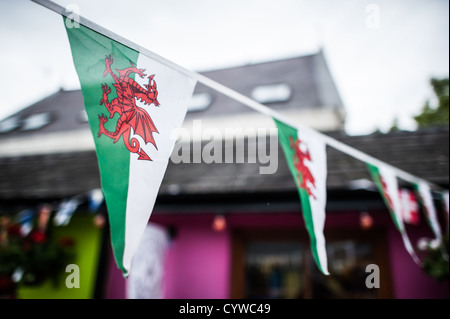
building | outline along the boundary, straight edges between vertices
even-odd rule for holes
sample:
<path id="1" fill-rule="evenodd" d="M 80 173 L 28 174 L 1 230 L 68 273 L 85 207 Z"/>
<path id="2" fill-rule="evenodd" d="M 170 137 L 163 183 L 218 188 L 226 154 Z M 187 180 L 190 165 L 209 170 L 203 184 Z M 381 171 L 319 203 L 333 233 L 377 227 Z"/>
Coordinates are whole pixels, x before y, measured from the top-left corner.
<path id="1" fill-rule="evenodd" d="M 327 214 L 325 232 L 331 276 L 321 276 L 312 260 L 297 191 L 276 136 L 270 129 L 274 127 L 272 120 L 198 83 L 183 127 L 188 139 L 181 139 L 176 147 L 162 184 L 149 226 L 164 249 L 152 254 L 153 264 L 136 266 L 139 277 L 149 273 L 158 274 L 159 282 L 152 278 L 147 296 L 171 298 L 448 298 L 448 282 L 438 283 L 412 261 L 378 193 L 373 187 L 365 164 L 328 147 Z M 271 107 L 296 121 L 313 127 L 345 143 L 384 161 L 448 189 L 448 127 L 422 131 L 347 137 L 344 132 L 345 110 L 325 61 L 323 52 L 306 56 L 201 73 Z M 101 187 L 93 141 L 84 113 L 81 91 L 61 91 L 5 119 L 0 122 L 0 204 L 2 211 L 12 212 L 44 202 L 61 202 Z M 97 229 L 81 230 L 88 224 L 80 222 L 74 232 L 90 234 L 98 247 L 91 250 L 91 275 L 87 297 L 122 298 L 127 296 L 127 285 L 112 259 L 107 241 Z M 409 225 L 407 231 L 413 243 L 423 237 L 434 237 L 421 211 L 420 225 Z M 377 265 L 380 270 L 380 289 L 370 289 L 365 286 L 367 265 Z M 220 154 L 209 162 L 195 160 L 206 148 Z M 210 128 L 221 137 L 214 140 L 204 132 Z M 33 292 L 27 291 L 24 296 L 32 296 Z M 139 252 L 140 257 L 151 255 Z M 411 185 L 401 184 L 407 190 Z"/>

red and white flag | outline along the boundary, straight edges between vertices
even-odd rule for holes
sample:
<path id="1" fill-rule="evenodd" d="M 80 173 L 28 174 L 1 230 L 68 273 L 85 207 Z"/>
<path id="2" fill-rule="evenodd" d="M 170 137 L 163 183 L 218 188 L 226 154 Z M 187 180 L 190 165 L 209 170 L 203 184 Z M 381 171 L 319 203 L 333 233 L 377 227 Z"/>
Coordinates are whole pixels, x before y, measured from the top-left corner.
<path id="1" fill-rule="evenodd" d="M 327 258 L 326 243 L 323 231 L 324 230 L 326 210 L 326 186 L 327 168 L 326 143 L 313 133 L 306 131 L 301 131 L 284 123 L 274 119 L 278 129 L 278 136 L 286 158 L 288 166 L 296 183 L 301 201 L 303 212 L 303 216 L 311 242 L 311 250 L 316 264 L 321 272 L 326 275 L 329 275 Z"/>
<path id="2" fill-rule="evenodd" d="M 172 137 L 174 132 L 182 125 L 196 82 L 197 81 L 139 51 L 129 47 L 87 27 L 81 25 L 77 28 L 66 27 L 74 63 L 80 82 L 86 110 L 95 143 L 103 191 L 108 212 L 112 247 L 117 264 L 126 278 L 129 273 L 132 259 L 149 220 L 175 141 Z"/>
<path id="3" fill-rule="evenodd" d="M 418 196 L 423 206 L 427 220 L 434 233 L 437 241 L 442 244 L 442 235 L 440 227 L 437 216 L 436 210 L 434 205 L 430 187 L 426 182 L 421 182 L 417 184 L 416 183 L 415 188 Z"/>
<path id="4" fill-rule="evenodd" d="M 443 191 L 445 192 L 442 192 L 443 207 L 446 215 L 447 231 L 448 233 L 449 229 L 449 223 L 450 219 L 449 212 L 449 192 L 447 191 Z"/>
<path id="5" fill-rule="evenodd" d="M 399 192 L 401 209 L 402 213 L 402 218 L 404 222 L 410 224 L 414 225 L 418 225 L 420 222 L 419 203 L 418 205 L 417 199 L 413 191 L 406 189 L 400 189 Z"/>
<path id="6" fill-rule="evenodd" d="M 415 252 L 406 232 L 402 216 L 402 209 L 397 177 L 394 170 L 385 165 L 376 166 L 369 164 L 367 164 L 374 181 L 378 188 L 396 226 L 400 233 L 406 249 L 416 264 L 420 265 L 421 263 Z"/>

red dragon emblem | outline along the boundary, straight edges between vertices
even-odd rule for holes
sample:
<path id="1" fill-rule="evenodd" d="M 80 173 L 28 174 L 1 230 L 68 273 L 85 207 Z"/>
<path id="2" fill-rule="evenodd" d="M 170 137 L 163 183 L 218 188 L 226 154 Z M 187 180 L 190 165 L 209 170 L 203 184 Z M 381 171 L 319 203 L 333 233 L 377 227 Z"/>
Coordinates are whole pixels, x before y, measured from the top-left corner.
<path id="1" fill-rule="evenodd" d="M 109 55 L 105 58 L 106 69 L 104 73 L 105 78 L 109 73 L 115 81 L 114 85 L 118 97 L 109 102 L 108 95 L 111 91 L 107 84 L 102 84 L 103 95 L 100 101 L 100 105 L 104 104 L 110 114 L 110 120 L 117 113 L 120 115 L 114 132 L 106 130 L 104 125 L 109 119 L 103 114 L 99 115 L 99 121 L 100 121 L 98 137 L 103 134 L 113 139 L 115 144 L 122 135 L 124 143 L 128 150 L 139 155 L 138 160 L 151 160 L 150 158 L 141 147 L 139 140 L 134 137 L 130 139 L 131 129 L 133 129 L 135 135 L 139 135 L 143 139 L 145 143 L 151 143 L 157 148 L 153 135 L 154 132 L 159 133 L 146 110 L 136 105 L 136 98 L 146 105 L 154 104 L 156 106 L 160 106 L 157 97 L 158 93 L 156 83 L 153 79 L 155 75 L 148 76 L 149 81 L 145 89 L 138 84 L 135 80 L 129 77 L 133 72 L 143 78 L 146 76 L 145 69 L 137 69 L 130 60 L 131 67 L 120 70 L 116 69 L 119 74 L 118 76 L 110 69 L 114 61 Z"/>
<path id="2" fill-rule="evenodd" d="M 382 192 L 386 199 L 388 203 L 389 208 L 393 211 L 394 209 L 393 201 L 388 191 L 387 184 L 384 179 L 380 174 L 379 176 L 379 180 L 381 184 L 382 188 Z"/>
<path id="3" fill-rule="evenodd" d="M 311 198 L 311 196 L 316 199 L 315 195 L 313 194 L 310 187 L 313 186 L 315 189 L 315 179 L 308 167 L 304 164 L 306 160 L 311 161 L 311 156 L 308 150 L 302 151 L 301 147 L 300 149 L 301 140 L 296 138 L 295 141 L 293 137 L 294 136 L 290 136 L 290 147 L 296 152 L 293 156 L 293 162 L 295 167 L 297 171 L 296 179 L 298 184 L 300 188 L 304 189 Z"/>

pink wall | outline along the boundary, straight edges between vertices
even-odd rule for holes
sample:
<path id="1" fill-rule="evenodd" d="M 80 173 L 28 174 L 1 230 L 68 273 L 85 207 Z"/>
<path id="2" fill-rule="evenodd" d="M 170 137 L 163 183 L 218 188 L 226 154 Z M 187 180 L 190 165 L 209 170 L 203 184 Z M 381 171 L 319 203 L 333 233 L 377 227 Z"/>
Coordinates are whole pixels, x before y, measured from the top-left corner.
<path id="1" fill-rule="evenodd" d="M 223 299 L 229 296 L 231 249 L 229 232 L 216 232 L 211 229 L 212 215 L 178 215 L 159 218 L 155 218 L 162 225 L 176 227 L 177 231 L 176 237 L 172 240 L 167 251 L 163 284 L 164 288 L 164 298 L 171 299 Z M 126 289 L 126 281 L 117 267 L 110 250 L 109 255 L 110 263 L 108 268 L 105 299 L 123 299 L 127 298 Z"/>
<path id="2" fill-rule="evenodd" d="M 205 217 L 191 216 L 185 219 L 180 217 L 177 234 L 169 248 L 166 261 L 165 278 L 165 298 L 174 299 L 186 299 L 219 299 L 228 298 L 229 292 L 230 277 L 231 249 L 230 237 L 228 231 L 220 232 L 214 232 L 211 227 L 212 218 L 209 216 Z"/>
<path id="3" fill-rule="evenodd" d="M 206 299 L 210 298 L 217 299 L 229 298 L 230 294 L 231 274 L 231 256 L 232 252 L 231 241 L 231 229 L 238 227 L 300 227 L 303 222 L 300 215 L 292 214 L 233 214 L 227 215 L 227 229 L 221 232 L 217 232 L 212 229 L 213 214 L 184 215 L 178 214 L 176 215 L 152 215 L 152 222 L 159 223 L 163 225 L 176 227 L 177 233 L 170 247 L 166 258 L 165 281 L 165 298 L 174 299 Z"/>
<path id="4" fill-rule="evenodd" d="M 443 283 L 439 283 L 423 271 L 413 260 L 407 251 L 403 243 L 400 233 L 395 227 L 388 212 L 386 211 L 380 211 L 370 214 L 374 219 L 374 227 L 381 227 L 387 230 L 388 248 L 388 254 L 390 261 L 390 273 L 393 298 L 400 299 L 424 299 L 449 298 L 448 287 L 448 282 Z M 344 227 L 358 227 L 358 215 L 353 212 L 338 213 L 328 214 L 325 229 Z M 406 226 L 408 236 L 418 256 L 422 259 L 425 255 L 417 249 L 417 242 L 420 237 L 434 238 L 434 235 L 425 220 L 421 220 L 420 226 Z"/>
<path id="5" fill-rule="evenodd" d="M 436 299 L 449 298 L 448 282 L 440 283 L 435 280 L 424 272 L 413 260 L 405 248 L 399 232 L 393 225 L 388 225 L 389 230 L 388 234 L 389 242 L 389 254 L 391 265 L 391 274 L 393 281 L 394 296 L 398 299 Z M 417 241 L 420 237 L 435 238 L 425 223 L 422 223 L 422 227 L 414 227 L 415 232 L 409 231 L 408 233 L 413 246 L 417 248 Z M 423 253 L 415 249 L 420 259 L 424 257 Z"/>
<path id="6" fill-rule="evenodd" d="M 106 270 L 106 276 L 105 299 L 126 299 L 126 280 L 123 276 L 122 273 L 116 265 L 112 251 L 111 246 L 109 246 L 108 254 L 109 262 Z"/>
<path id="7" fill-rule="evenodd" d="M 304 229 L 303 219 L 300 214 L 250 214 L 227 214 L 227 230 L 220 232 L 215 232 L 211 226 L 214 214 L 153 214 L 151 221 L 167 227 L 171 226 L 176 228 L 177 232 L 168 249 L 165 265 L 164 292 L 165 298 L 174 299 L 206 299 L 211 298 L 218 299 L 229 298 L 231 279 L 231 229 L 236 228 L 249 228 L 268 227 L 281 228 L 286 227 Z M 374 220 L 374 227 L 380 227 L 386 229 L 388 242 L 388 253 L 391 264 L 390 272 L 394 298 L 448 298 L 448 284 L 438 284 L 415 264 L 404 247 L 400 236 L 387 212 L 372 213 Z M 328 229 L 333 229 L 359 227 L 359 215 L 354 212 L 345 212 L 328 214 L 325 227 L 325 234 Z M 112 264 L 110 274 L 108 298 L 125 298 L 125 281 L 111 258 Z M 419 237 L 430 235 L 426 225 L 421 229 L 413 229 L 412 242 L 415 246 Z"/>

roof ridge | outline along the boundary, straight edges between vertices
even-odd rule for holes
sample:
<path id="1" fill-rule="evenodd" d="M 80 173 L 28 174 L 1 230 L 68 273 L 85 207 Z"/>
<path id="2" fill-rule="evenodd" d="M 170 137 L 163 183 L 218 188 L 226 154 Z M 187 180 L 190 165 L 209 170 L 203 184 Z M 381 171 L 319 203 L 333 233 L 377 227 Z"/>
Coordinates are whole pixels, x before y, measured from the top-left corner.
<path id="1" fill-rule="evenodd" d="M 267 64 L 272 64 L 280 62 L 305 58 L 308 58 L 322 54 L 321 50 L 318 51 L 313 53 L 309 53 L 304 55 L 296 55 L 288 57 L 281 57 L 274 59 L 270 59 L 263 60 L 256 62 L 252 62 L 240 64 L 238 64 L 226 67 L 220 67 L 208 69 L 201 70 L 197 71 L 197 72 L 202 74 L 211 72 L 224 71 L 228 70 L 241 68 L 251 66 L 255 66 Z"/>

